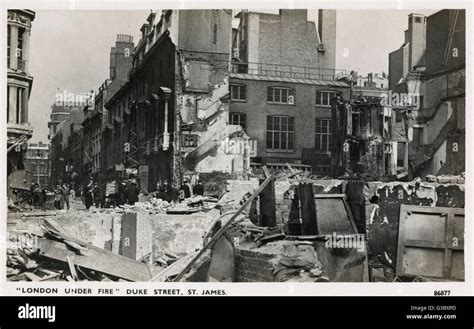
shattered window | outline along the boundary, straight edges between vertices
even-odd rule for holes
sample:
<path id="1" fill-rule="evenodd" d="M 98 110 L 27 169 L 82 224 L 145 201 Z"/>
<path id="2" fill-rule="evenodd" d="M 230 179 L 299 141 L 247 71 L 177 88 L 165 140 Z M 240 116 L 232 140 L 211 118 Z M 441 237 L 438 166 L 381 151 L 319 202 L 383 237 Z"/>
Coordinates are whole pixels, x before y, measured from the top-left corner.
<path id="1" fill-rule="evenodd" d="M 240 85 L 234 84 L 230 86 L 231 90 L 231 100 L 234 101 L 246 101 L 246 86 L 244 85 Z"/>
<path id="2" fill-rule="evenodd" d="M 315 150 L 325 152 L 330 152 L 331 148 L 331 119 L 316 119 L 315 132 Z"/>
<path id="3" fill-rule="evenodd" d="M 294 90 L 289 88 L 273 87 L 269 87 L 267 90 L 267 101 L 270 103 L 285 104 L 294 105 L 295 101 L 295 94 Z"/>
<path id="4" fill-rule="evenodd" d="M 285 116 L 267 116 L 267 131 L 266 148 L 270 150 L 279 151 L 294 151 L 294 118 Z"/>
<path id="5" fill-rule="evenodd" d="M 246 131 L 246 114 L 242 113 L 241 113 L 234 112 L 230 113 L 230 124 L 235 125 L 239 125 L 244 129 L 242 130 Z"/>

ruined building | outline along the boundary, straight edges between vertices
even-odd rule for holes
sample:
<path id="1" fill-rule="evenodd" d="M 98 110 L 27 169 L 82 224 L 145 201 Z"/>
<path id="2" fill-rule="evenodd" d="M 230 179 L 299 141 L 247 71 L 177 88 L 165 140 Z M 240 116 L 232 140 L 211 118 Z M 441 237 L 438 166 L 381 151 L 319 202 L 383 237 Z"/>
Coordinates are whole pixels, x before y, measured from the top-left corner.
<path id="1" fill-rule="evenodd" d="M 391 107 L 383 105 L 380 98 L 354 98 L 349 101 L 343 100 L 340 96 L 332 100 L 332 123 L 331 130 L 334 136 L 334 141 L 332 145 L 332 177 L 361 178 L 368 180 L 390 179 L 394 180 L 408 178 L 408 148 L 407 141 L 403 128 L 397 122 Z"/>
<path id="2" fill-rule="evenodd" d="M 24 171 L 25 167 L 23 161 L 27 147 L 26 143 L 32 136 L 33 130 L 28 121 L 28 102 L 31 91 L 33 80 L 29 73 L 29 58 L 30 38 L 32 23 L 35 17 L 35 12 L 28 10 L 8 10 L 7 41 L 7 145 L 8 152 L 7 155 L 7 168 L 8 186 L 17 187 L 21 187 L 25 178 Z"/>
<path id="3" fill-rule="evenodd" d="M 157 13 L 151 12 L 141 30 L 142 36 L 133 52 L 133 66 L 129 73 L 129 79 L 105 104 L 110 117 L 107 126 L 111 134 L 120 137 L 106 147 L 112 161 L 108 165 L 115 165 L 116 170 L 138 173 L 140 185 L 143 191 L 152 191 L 158 182 L 168 181 L 180 185 L 183 173 L 216 171 L 244 173 L 248 165 L 244 155 L 231 152 L 221 152 L 222 144 L 233 140 L 238 144 L 246 140 L 240 125 L 228 125 L 228 80 L 232 10 L 165 10 Z"/>
<path id="4" fill-rule="evenodd" d="M 408 28 L 405 32 L 405 42 L 400 48 L 389 55 L 389 72 L 390 98 L 397 122 L 404 127 L 409 147 L 408 153 L 410 177 L 462 173 L 465 169 L 465 10 L 442 10 L 427 17 L 417 14 L 411 14 L 408 18 Z"/>

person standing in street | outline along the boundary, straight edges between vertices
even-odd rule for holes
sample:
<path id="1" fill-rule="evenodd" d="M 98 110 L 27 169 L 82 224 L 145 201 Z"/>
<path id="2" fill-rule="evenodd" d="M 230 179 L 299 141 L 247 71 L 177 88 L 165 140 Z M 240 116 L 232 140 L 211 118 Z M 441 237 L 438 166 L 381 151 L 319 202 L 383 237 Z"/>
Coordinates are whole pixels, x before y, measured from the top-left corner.
<path id="1" fill-rule="evenodd" d="M 203 196 L 204 194 L 204 187 L 198 179 L 196 182 L 196 183 L 193 188 L 193 194 L 196 195 Z"/>
<path id="2" fill-rule="evenodd" d="M 180 186 L 179 195 L 180 202 L 183 201 L 188 198 L 191 197 L 191 189 L 189 185 L 189 179 L 187 178 L 185 178 L 181 187 Z"/>
<path id="3" fill-rule="evenodd" d="M 138 201 L 138 198 L 139 190 L 135 181 L 133 181 L 129 187 L 128 190 L 128 204 L 133 205 Z"/>
<path id="4" fill-rule="evenodd" d="M 85 187 L 83 192 L 84 196 L 84 200 L 86 209 L 90 209 L 90 208 L 93 203 L 93 194 L 94 184 L 92 180 L 92 178 L 87 185 Z"/>
<path id="5" fill-rule="evenodd" d="M 99 185 L 97 184 L 94 185 L 93 195 L 95 207 L 98 208 L 102 206 L 102 191 Z"/>
<path id="6" fill-rule="evenodd" d="M 55 196 L 54 199 L 54 208 L 58 210 L 60 210 L 62 209 L 61 205 L 62 195 L 62 190 L 59 184 L 57 184 L 55 189 L 54 192 Z"/>
<path id="7" fill-rule="evenodd" d="M 41 206 L 41 198 L 42 192 L 40 187 L 38 183 L 35 183 L 35 186 L 33 192 L 33 206 Z"/>

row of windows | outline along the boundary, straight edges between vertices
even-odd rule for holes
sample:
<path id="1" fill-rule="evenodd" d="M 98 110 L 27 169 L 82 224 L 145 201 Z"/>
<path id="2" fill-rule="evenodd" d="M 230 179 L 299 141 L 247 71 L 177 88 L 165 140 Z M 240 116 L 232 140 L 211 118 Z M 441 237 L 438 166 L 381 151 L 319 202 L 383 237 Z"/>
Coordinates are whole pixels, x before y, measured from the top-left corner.
<path id="1" fill-rule="evenodd" d="M 294 151 L 295 121 L 294 117 L 284 116 L 267 116 L 266 135 L 266 149 L 272 151 Z M 316 119 L 315 128 L 315 150 L 321 152 L 330 152 L 332 143 L 331 124 L 331 119 Z M 244 130 L 246 129 L 246 114 L 234 112 L 230 113 L 230 124 L 241 125 Z"/>
<path id="2" fill-rule="evenodd" d="M 295 90 L 290 88 L 278 87 L 267 87 L 267 103 L 294 105 L 295 103 Z M 232 84 L 230 87 L 231 100 L 236 101 L 243 102 L 247 100 L 247 87 L 244 85 L 236 84 Z M 330 106 L 330 100 L 338 95 L 338 93 L 333 91 L 317 91 L 316 93 L 315 104 L 319 106 Z"/>
<path id="3" fill-rule="evenodd" d="M 15 52 L 14 56 L 18 58 L 20 60 L 22 60 L 24 55 L 23 53 L 24 43 L 24 34 L 27 33 L 25 28 L 18 28 L 17 48 L 14 50 Z M 11 27 L 9 24 L 7 27 L 7 67 L 10 67 L 10 52 L 12 40 L 11 39 Z"/>

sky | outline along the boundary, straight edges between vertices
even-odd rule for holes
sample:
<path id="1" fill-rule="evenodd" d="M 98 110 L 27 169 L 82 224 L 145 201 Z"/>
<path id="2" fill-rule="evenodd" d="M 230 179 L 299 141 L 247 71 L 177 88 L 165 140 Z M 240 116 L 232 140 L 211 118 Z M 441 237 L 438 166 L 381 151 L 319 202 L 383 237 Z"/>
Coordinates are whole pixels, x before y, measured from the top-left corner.
<path id="1" fill-rule="evenodd" d="M 147 18 L 149 11 L 102 10 L 92 11 L 37 10 L 32 29 L 30 51 L 30 73 L 34 79 L 29 105 L 29 120 L 33 127 L 34 133 L 31 142 L 47 142 L 48 129 L 47 124 L 56 93 L 62 92 L 82 93 L 97 89 L 109 75 L 109 58 L 110 48 L 114 45 L 117 33 L 133 35 L 135 44 L 139 41 L 140 28 Z M 337 10 L 336 69 L 356 70 L 361 74 L 372 72 L 388 72 L 388 54 L 402 45 L 408 22 L 408 15 L 414 10 Z M 317 10 L 309 10 L 308 15 L 309 20 L 317 21 Z M 418 10 L 417 13 L 429 15 L 435 11 Z"/>

